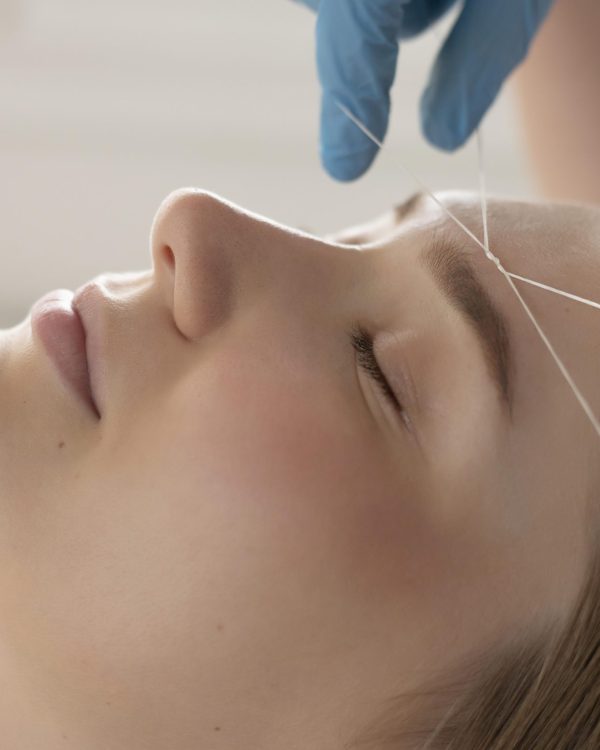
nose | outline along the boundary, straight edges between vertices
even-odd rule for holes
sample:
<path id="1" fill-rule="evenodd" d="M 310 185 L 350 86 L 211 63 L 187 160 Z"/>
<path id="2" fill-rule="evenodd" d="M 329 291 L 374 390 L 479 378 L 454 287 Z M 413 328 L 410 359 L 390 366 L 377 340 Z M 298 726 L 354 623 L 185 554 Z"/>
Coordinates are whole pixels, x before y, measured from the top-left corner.
<path id="1" fill-rule="evenodd" d="M 154 271 L 167 303 L 172 309 L 176 324 L 183 335 L 191 340 L 200 339 L 224 323 L 231 316 L 233 306 L 234 272 L 239 275 L 241 270 L 238 263 L 233 268 L 232 253 L 240 245 L 239 222 L 235 207 L 211 193 L 193 189 L 181 189 L 170 194 L 162 203 L 152 224 L 150 244 Z"/>
<path id="2" fill-rule="evenodd" d="M 311 317 L 322 322 L 326 309 L 336 297 L 335 290 L 344 285 L 341 272 L 348 274 L 351 269 L 336 246 L 285 227 L 239 207 L 209 192 L 186 188 L 171 193 L 160 206 L 152 226 L 150 244 L 156 282 L 161 287 L 166 304 L 172 309 L 177 328 L 189 340 L 200 340 L 220 327 L 240 311 L 253 312 L 281 320 L 302 317 L 307 324 Z"/>

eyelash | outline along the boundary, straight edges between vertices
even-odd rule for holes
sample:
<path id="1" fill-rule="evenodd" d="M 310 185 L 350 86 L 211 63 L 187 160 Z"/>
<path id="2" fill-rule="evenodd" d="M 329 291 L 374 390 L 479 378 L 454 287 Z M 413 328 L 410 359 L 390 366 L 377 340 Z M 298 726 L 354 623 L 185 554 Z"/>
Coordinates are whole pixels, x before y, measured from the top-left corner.
<path id="1" fill-rule="evenodd" d="M 396 394 L 389 384 L 377 360 L 374 352 L 373 337 L 361 325 L 356 325 L 350 333 L 350 337 L 353 348 L 357 355 L 358 364 L 363 370 L 377 385 L 386 398 L 399 413 L 402 419 L 406 422 L 406 414 Z"/>

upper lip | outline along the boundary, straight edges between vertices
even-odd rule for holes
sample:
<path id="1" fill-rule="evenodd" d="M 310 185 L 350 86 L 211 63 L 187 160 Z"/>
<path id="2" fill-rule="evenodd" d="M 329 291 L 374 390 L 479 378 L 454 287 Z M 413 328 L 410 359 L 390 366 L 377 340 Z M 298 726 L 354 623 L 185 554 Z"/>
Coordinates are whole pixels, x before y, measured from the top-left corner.
<path id="1" fill-rule="evenodd" d="M 96 281 L 89 281 L 75 292 L 72 302 L 72 307 L 79 316 L 85 332 L 85 343 L 91 394 L 100 416 L 104 413 L 103 393 L 101 385 L 102 355 L 100 334 L 101 336 L 100 326 L 102 322 L 100 313 L 103 296 L 101 287 Z"/>

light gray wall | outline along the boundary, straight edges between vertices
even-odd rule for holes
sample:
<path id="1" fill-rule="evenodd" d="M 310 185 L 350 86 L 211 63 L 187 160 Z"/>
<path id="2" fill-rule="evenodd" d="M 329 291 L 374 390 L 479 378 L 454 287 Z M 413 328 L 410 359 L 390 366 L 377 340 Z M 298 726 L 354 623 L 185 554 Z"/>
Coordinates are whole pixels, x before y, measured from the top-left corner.
<path id="1" fill-rule="evenodd" d="M 152 217 L 162 198 L 175 188 L 191 185 L 210 189 L 246 207 L 288 224 L 325 232 L 346 226 L 382 212 L 417 188 L 398 166 L 403 161 L 433 189 L 478 187 L 475 141 L 451 156 L 427 147 L 418 130 L 417 101 L 439 41 L 432 32 L 403 46 L 393 97 L 393 117 L 386 148 L 366 177 L 351 185 L 335 183 L 321 169 L 317 151 L 319 98 L 314 59 L 314 17 L 307 9 L 286 0 L 0 0 L 0 221 L 3 261 L 0 326 L 14 325 L 26 315 L 31 304 L 47 290 L 63 287 L 74 289 L 102 271 L 142 270 L 150 266 L 148 239 Z M 525 197 L 533 195 L 510 96 L 506 91 L 487 119 L 484 127 L 488 190 Z M 440 26 L 442 34 L 452 18 Z"/>

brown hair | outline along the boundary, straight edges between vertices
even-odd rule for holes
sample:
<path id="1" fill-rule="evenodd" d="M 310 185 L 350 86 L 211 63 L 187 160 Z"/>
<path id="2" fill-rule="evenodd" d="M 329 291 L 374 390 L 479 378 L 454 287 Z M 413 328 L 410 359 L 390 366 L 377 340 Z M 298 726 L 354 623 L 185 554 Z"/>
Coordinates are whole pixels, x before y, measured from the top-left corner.
<path id="1" fill-rule="evenodd" d="M 472 655 L 458 667 L 432 678 L 418 690 L 393 698 L 375 721 L 345 746 L 344 750 L 598 750 L 600 746 L 600 539 L 595 539 L 592 545 L 591 561 L 577 601 L 565 624 L 505 642 L 487 653 Z"/>

